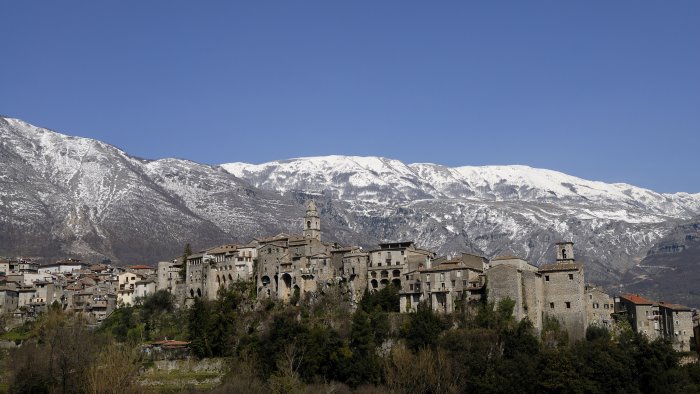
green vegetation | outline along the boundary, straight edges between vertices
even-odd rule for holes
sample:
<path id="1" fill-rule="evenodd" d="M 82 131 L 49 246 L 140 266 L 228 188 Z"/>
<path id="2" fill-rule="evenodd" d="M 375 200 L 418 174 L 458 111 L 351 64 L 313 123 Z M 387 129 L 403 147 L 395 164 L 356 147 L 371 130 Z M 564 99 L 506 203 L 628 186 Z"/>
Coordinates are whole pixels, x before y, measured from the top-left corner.
<path id="1" fill-rule="evenodd" d="M 461 312 L 450 315 L 435 314 L 427 304 L 421 304 L 411 314 L 398 314 L 398 292 L 392 287 L 367 295 L 352 313 L 342 285 L 332 286 L 313 296 L 300 295 L 294 304 L 256 299 L 253 283 L 237 282 L 220 292 L 214 301 L 196 300 L 190 308 L 175 309 L 169 294 L 159 292 L 143 300 L 139 305 L 116 310 L 97 331 L 88 331 L 79 319 L 54 311 L 14 333 L 27 338 L 23 346 L 10 352 L 5 364 L 10 379 L 9 392 L 105 392 L 106 382 L 130 381 L 132 386 L 120 386 L 120 393 L 157 388 L 171 393 L 192 389 L 212 388 L 216 392 L 397 392 L 435 393 L 439 392 L 528 393 L 619 393 L 700 392 L 700 368 L 697 364 L 679 365 L 680 355 L 664 340 L 650 341 L 622 324 L 613 332 L 597 327 L 588 328 L 585 341 L 571 342 L 556 319 L 545 317 L 543 332 L 537 333 L 530 321 L 517 321 L 512 317 L 513 301 L 465 305 Z M 198 358 L 225 358 L 229 373 L 206 370 L 154 370 L 142 359 L 139 344 L 165 337 L 191 341 L 190 353 Z M 139 368 L 149 370 L 139 374 Z"/>

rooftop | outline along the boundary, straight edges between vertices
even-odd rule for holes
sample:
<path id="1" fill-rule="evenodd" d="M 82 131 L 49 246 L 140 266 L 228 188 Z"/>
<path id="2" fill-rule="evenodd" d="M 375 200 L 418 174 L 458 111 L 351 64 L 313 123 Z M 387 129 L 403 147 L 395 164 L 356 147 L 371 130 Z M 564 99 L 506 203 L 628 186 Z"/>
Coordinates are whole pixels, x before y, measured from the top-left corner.
<path id="1" fill-rule="evenodd" d="M 539 271 L 542 272 L 569 271 L 579 270 L 583 268 L 583 263 L 557 262 L 559 263 L 545 264 L 539 267 Z"/>
<path id="2" fill-rule="evenodd" d="M 620 296 L 620 297 L 629 301 L 637 305 L 652 305 L 655 303 L 637 294 L 625 294 Z"/>
<path id="3" fill-rule="evenodd" d="M 669 303 L 663 302 L 659 302 L 659 306 L 676 311 L 691 311 L 692 309 L 686 306 L 679 304 Z"/>

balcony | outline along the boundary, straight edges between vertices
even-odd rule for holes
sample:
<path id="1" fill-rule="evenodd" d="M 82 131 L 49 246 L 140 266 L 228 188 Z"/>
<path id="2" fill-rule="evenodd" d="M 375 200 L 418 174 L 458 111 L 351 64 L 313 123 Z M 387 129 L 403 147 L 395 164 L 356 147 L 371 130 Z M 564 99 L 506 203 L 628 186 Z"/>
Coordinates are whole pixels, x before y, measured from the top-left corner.
<path id="1" fill-rule="evenodd" d="M 313 270 L 309 268 L 304 268 L 300 269 L 301 276 L 313 276 L 314 274 Z"/>

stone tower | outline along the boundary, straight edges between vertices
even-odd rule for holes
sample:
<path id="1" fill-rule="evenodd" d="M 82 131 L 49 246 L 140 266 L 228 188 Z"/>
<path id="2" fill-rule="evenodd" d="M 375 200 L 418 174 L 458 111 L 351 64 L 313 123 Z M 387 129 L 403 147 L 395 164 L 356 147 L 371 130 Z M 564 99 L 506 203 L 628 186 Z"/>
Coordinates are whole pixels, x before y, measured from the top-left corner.
<path id="1" fill-rule="evenodd" d="M 558 263 L 563 263 L 572 262 L 576 259 L 574 257 L 573 242 L 561 242 L 556 244 L 556 259 Z"/>
<path id="2" fill-rule="evenodd" d="M 305 218 L 304 223 L 304 229 L 303 234 L 305 238 L 321 240 L 320 220 L 314 200 L 310 200 L 307 204 L 307 209 Z"/>

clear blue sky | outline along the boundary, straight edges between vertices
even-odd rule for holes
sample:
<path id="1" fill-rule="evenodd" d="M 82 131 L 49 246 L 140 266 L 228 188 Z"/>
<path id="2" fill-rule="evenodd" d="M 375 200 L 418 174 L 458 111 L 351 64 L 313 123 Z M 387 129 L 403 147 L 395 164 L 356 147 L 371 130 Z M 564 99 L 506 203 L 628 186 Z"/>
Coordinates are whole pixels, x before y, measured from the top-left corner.
<path id="1" fill-rule="evenodd" d="M 591 179 L 631 183 L 661 191 L 700 192 L 700 1 L 457 1 L 453 2 L 369 1 L 220 1 L 4 1 L 0 9 L 0 113 L 62 132 L 99 139 L 144 158 L 178 157 L 209 163 L 243 161 L 256 163 L 293 157 L 331 154 L 380 155 L 408 162 L 433 162 L 447 165 L 522 164 L 552 169 Z"/>

